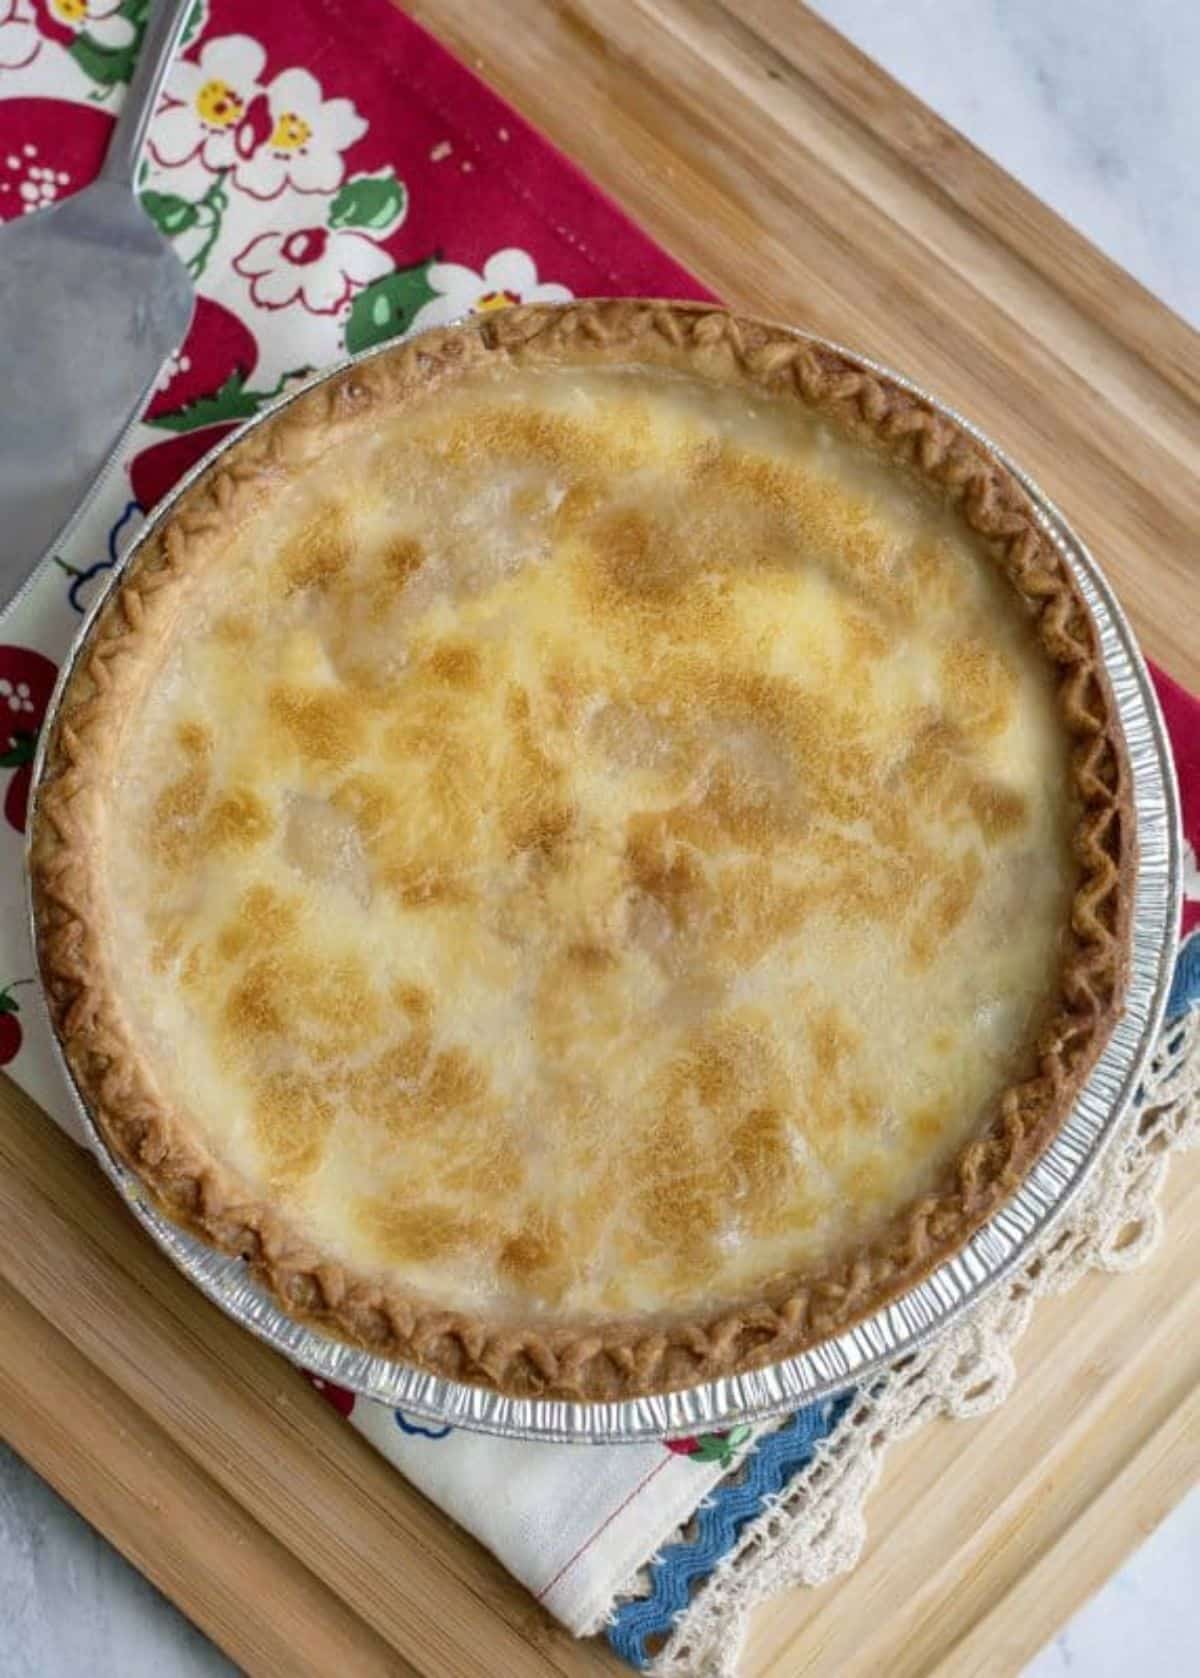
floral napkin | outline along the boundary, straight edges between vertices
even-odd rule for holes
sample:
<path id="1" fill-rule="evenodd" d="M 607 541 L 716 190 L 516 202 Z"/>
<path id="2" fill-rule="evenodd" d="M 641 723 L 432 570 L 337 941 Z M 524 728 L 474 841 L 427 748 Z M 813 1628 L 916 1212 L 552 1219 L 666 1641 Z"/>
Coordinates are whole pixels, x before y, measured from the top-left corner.
<path id="1" fill-rule="evenodd" d="M 711 295 L 625 218 L 577 169 L 387 0 L 196 0 L 186 43 L 151 129 L 141 183 L 143 205 L 189 265 L 199 293 L 194 325 L 88 515 L 0 627 L 0 777 L 0 1064 L 68 1129 L 72 1108 L 39 1014 L 23 1004 L 34 974 L 25 921 L 21 850 L 33 748 L 57 670 L 88 605 L 147 512 L 182 472 L 232 429 L 306 372 L 389 338 L 509 303 L 586 295 Z M 423 1492 L 479 1537 L 555 1616 L 579 1635 L 606 1627 L 614 1646 L 639 1667 L 689 1595 L 838 1424 L 845 1401 L 813 1405 L 780 1425 L 628 1447 L 553 1446 L 496 1440 L 430 1425 L 324 1384 L 325 1396 Z M 35 211 L 86 183 L 100 163 L 145 24 L 148 0 L 0 0 L 0 220 Z M 1200 832 L 1200 706 L 1167 682 L 1161 691 L 1184 771 L 1190 832 Z M 1200 941 L 1193 937 L 1175 1004 L 1200 996 Z M 615 1605 L 628 1583 L 653 1557 L 640 1595 Z M 1193 852 L 1191 890 L 1200 897 Z"/>

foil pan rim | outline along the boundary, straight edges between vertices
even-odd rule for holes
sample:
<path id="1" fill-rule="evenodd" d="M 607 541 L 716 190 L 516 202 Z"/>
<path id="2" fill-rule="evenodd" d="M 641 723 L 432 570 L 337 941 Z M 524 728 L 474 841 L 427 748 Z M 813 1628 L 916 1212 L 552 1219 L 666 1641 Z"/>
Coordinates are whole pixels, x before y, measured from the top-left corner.
<path id="1" fill-rule="evenodd" d="M 51 1023 L 55 1052 L 91 1149 L 145 1230 L 205 1297 L 289 1360 L 322 1378 L 423 1419 L 501 1436 L 550 1442 L 633 1443 L 764 1420 L 873 1378 L 947 1328 L 1011 1272 L 1065 1211 L 1110 1141 L 1135 1093 L 1165 1013 L 1181 892 L 1181 828 L 1173 761 L 1156 697 L 1131 628 L 1091 553 L 1048 497 L 981 429 L 907 377 L 842 345 L 788 328 L 890 379 L 959 424 L 1013 472 L 1031 497 L 1040 523 L 1076 577 L 1094 620 L 1130 759 L 1138 849 L 1129 980 L 1123 1015 L 1062 1128 L 1017 1192 L 969 1242 L 901 1297 L 841 1334 L 777 1364 L 662 1395 L 602 1403 L 517 1398 L 434 1375 L 343 1343 L 292 1319 L 251 1279 L 243 1262 L 223 1255 L 172 1223 L 149 1201 L 135 1176 L 110 1152 L 81 1095 Z M 143 543 L 152 538 L 186 490 L 239 439 L 317 385 L 394 347 L 386 343 L 331 367 L 271 404 L 197 463 L 156 508 L 84 620 L 56 683 L 35 757 L 31 802 L 37 799 L 44 769 L 44 750 L 67 682 L 96 615 Z M 28 911 L 35 957 L 40 961 L 30 893 Z"/>

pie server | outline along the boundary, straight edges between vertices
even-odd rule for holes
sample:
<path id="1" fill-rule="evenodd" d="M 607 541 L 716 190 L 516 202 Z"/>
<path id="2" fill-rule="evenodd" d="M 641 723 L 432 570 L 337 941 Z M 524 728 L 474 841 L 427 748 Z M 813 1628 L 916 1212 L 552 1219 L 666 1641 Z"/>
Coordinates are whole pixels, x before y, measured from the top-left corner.
<path id="1" fill-rule="evenodd" d="M 186 268 L 138 204 L 133 183 L 139 155 L 169 65 L 192 6 L 192 0 L 154 0 L 138 59 L 100 174 L 86 189 L 53 207 L 0 227 L 0 610 L 14 599 L 40 562 L 84 509 L 106 464 L 141 413 L 166 357 L 183 341 L 193 313 L 193 286 Z"/>

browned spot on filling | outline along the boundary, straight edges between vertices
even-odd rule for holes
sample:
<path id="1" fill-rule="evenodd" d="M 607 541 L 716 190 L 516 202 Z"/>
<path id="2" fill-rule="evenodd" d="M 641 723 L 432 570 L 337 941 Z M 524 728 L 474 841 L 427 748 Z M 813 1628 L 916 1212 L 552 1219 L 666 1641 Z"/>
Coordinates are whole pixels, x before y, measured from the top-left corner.
<path id="1" fill-rule="evenodd" d="M 480 409 L 455 419 L 444 444 L 450 462 L 472 465 L 481 458 L 510 457 L 527 469 L 534 463 L 559 475 L 582 476 L 606 469 L 615 473 L 635 468 L 644 448 L 645 414 L 639 427 L 637 411 L 623 416 L 626 423 L 602 425 L 561 412 L 542 411 L 515 405 Z"/>
<path id="2" fill-rule="evenodd" d="M 427 1020 L 433 1013 L 433 999 L 428 990 L 410 981 L 398 981 L 393 984 L 391 992 L 392 1000 L 404 1013 L 414 1020 Z"/>
<path id="3" fill-rule="evenodd" d="M 339 1081 L 341 1099 L 348 1109 L 383 1127 L 398 1144 L 453 1128 L 454 1146 L 445 1162 L 474 1153 L 473 1141 L 487 1140 L 477 1129 L 484 1117 L 490 1086 L 485 1066 L 460 1045 L 434 1050 L 428 1012 L 406 1012 L 406 1018 L 391 1023 L 392 1042 L 363 1065 L 343 1075 Z"/>
<path id="4" fill-rule="evenodd" d="M 881 1207 L 886 1208 L 895 1191 L 895 1177 L 894 1168 L 889 1158 L 877 1153 L 859 1159 L 842 1174 L 843 1193 L 850 1202 L 857 1205 L 865 1213 Z"/>
<path id="5" fill-rule="evenodd" d="M 728 864 L 721 869 L 714 894 L 713 921 L 719 955 L 737 968 L 753 965 L 774 945 L 795 936 L 819 900 L 814 886 L 779 877 L 770 859 L 756 857 Z"/>
<path id="6" fill-rule="evenodd" d="M 907 1129 L 910 1137 L 927 1146 L 940 1140 L 945 1134 L 954 1117 L 953 1109 L 947 1102 L 941 1101 L 918 1106 L 907 1116 Z"/>
<path id="7" fill-rule="evenodd" d="M 233 918 L 222 927 L 216 938 L 216 952 L 224 961 L 235 961 L 258 948 L 277 948 L 291 935 L 297 923 L 297 904 L 267 884 L 257 884 L 248 888 L 242 895 Z"/>
<path id="8" fill-rule="evenodd" d="M 219 618 L 214 625 L 213 632 L 215 639 L 226 646 L 243 646 L 252 642 L 256 637 L 257 631 L 252 619 L 242 614 L 228 613 Z"/>
<path id="9" fill-rule="evenodd" d="M 395 796 L 385 780 L 365 773 L 356 773 L 341 782 L 331 796 L 331 803 L 354 821 L 364 842 L 375 840 L 398 813 Z"/>
<path id="10" fill-rule="evenodd" d="M 255 1140 L 264 1157 L 269 1181 L 274 1185 L 293 1186 L 312 1174 L 321 1163 L 334 1116 L 334 1109 L 324 1093 L 310 1081 L 293 1073 L 280 1072 L 268 1076 L 261 1081 L 256 1092 L 252 1112 L 252 1127 Z"/>
<path id="11" fill-rule="evenodd" d="M 581 531 L 594 517 L 604 502 L 604 494 L 598 482 L 593 479 L 584 479 L 571 484 L 553 514 L 552 531 L 556 540 L 562 540 Z"/>
<path id="12" fill-rule="evenodd" d="M 829 1005 L 816 1010 L 808 1025 L 809 1042 L 818 1074 L 827 1079 L 835 1078 L 862 1043 L 861 1034 L 836 1007 Z"/>
<path id="13" fill-rule="evenodd" d="M 963 589 L 959 561 L 946 541 L 935 538 L 919 541 L 914 548 L 911 559 L 912 573 L 920 588 L 922 605 L 929 605 L 951 606 L 961 599 Z"/>
<path id="14" fill-rule="evenodd" d="M 609 947 L 590 942 L 570 944 L 565 951 L 567 961 L 573 966 L 586 973 L 608 970 L 618 964 L 619 958 L 614 950 Z"/>
<path id="15" fill-rule="evenodd" d="M 890 639 L 883 627 L 861 610 L 848 610 L 842 618 L 842 627 L 845 658 L 852 664 L 862 663 L 871 664 L 885 657 L 889 649 Z"/>
<path id="16" fill-rule="evenodd" d="M 201 821 L 210 786 L 210 776 L 206 763 L 201 761 L 185 771 L 183 775 L 163 789 L 154 803 L 150 825 L 150 842 L 154 854 L 166 869 L 178 869 L 190 862 L 198 847 Z"/>
<path id="17" fill-rule="evenodd" d="M 394 538 L 382 551 L 380 557 L 380 568 L 384 576 L 394 584 L 403 585 L 423 566 L 426 555 L 419 540 L 411 535 Z"/>
<path id="18" fill-rule="evenodd" d="M 943 868 L 933 882 L 933 888 L 925 910 L 909 941 L 910 960 L 918 968 L 928 966 L 938 953 L 947 938 L 964 920 L 974 900 L 983 876 L 983 865 L 976 852 L 969 852 L 959 861 Z"/>
<path id="19" fill-rule="evenodd" d="M 689 1034 L 687 1046 L 666 1071 L 659 1105 L 651 1114 L 637 1162 L 638 1200 L 648 1233 L 665 1243 L 683 1262 L 712 1260 L 714 1239 L 724 1230 L 771 1217 L 791 1191 L 794 1173 L 787 1118 L 790 1096 L 787 1078 L 766 1024 L 748 1016 L 729 1016 L 708 1023 Z"/>
<path id="20" fill-rule="evenodd" d="M 765 1216 L 786 1193 L 794 1168 L 789 1127 L 785 1116 L 776 1107 L 764 1106 L 751 1109 L 733 1128 L 730 1139 L 730 1166 L 734 1175 L 736 1198 L 745 1205 L 745 1214 L 752 1223 Z"/>
<path id="21" fill-rule="evenodd" d="M 425 909 L 470 902 L 475 895 L 469 871 L 448 863 L 387 863 L 379 870 L 379 880 L 384 889 L 395 895 L 407 909 Z"/>
<path id="22" fill-rule="evenodd" d="M 289 942 L 279 949 L 251 961 L 230 989 L 223 1011 L 223 1021 L 232 1046 L 257 1055 L 277 1040 L 321 1063 L 335 1062 L 370 1044 L 381 1024 L 381 1004 L 363 960 L 354 954 L 321 959 Z"/>
<path id="23" fill-rule="evenodd" d="M 209 811 L 204 824 L 203 843 L 212 849 L 249 848 L 264 841 L 273 831 L 274 823 L 271 814 L 258 796 L 247 788 L 237 788 L 216 800 Z"/>
<path id="24" fill-rule="evenodd" d="M 453 1046 L 437 1054 L 430 1069 L 425 1090 L 425 1099 L 432 1113 L 442 1115 L 456 1108 L 468 1106 L 482 1098 L 488 1091 L 488 1079 L 484 1067 L 461 1046 Z"/>
<path id="25" fill-rule="evenodd" d="M 504 707 L 509 726 L 507 759 L 500 780 L 501 799 L 500 826 L 511 853 L 534 852 L 549 857 L 573 830 L 577 812 L 565 794 L 566 775 L 562 766 L 552 760 L 544 750 L 534 725 L 529 693 L 515 683 L 508 688 Z"/>
<path id="26" fill-rule="evenodd" d="M 548 1303 L 557 1303 L 567 1291 L 573 1277 L 572 1246 L 566 1230 L 558 1216 L 538 1208 L 528 1216 L 520 1228 L 504 1240 L 497 1255 L 498 1268 L 504 1277 L 520 1286 L 522 1290 Z"/>
<path id="27" fill-rule="evenodd" d="M 630 817 L 626 827 L 625 858 L 633 885 L 664 910 L 672 929 L 679 930 L 703 910 L 706 884 L 703 867 L 690 848 L 670 833 L 669 818 L 653 813 L 638 813 Z"/>
<path id="28" fill-rule="evenodd" d="M 444 642 L 435 647 L 429 658 L 429 668 L 435 677 L 453 687 L 476 691 L 482 686 L 483 668 L 479 652 L 467 643 Z"/>
<path id="29" fill-rule="evenodd" d="M 440 1162 L 439 1188 L 445 1192 L 488 1204 L 511 1203 L 521 1188 L 524 1174 L 518 1155 L 506 1144 L 502 1131 L 499 1142 L 489 1145 L 496 1132 L 496 1125 L 487 1125 L 487 1137 L 474 1147 L 466 1145 Z M 477 1133 L 473 1131 L 471 1140 L 476 1141 Z"/>
<path id="30" fill-rule="evenodd" d="M 961 637 L 950 642 L 941 656 L 941 673 L 949 709 L 961 727 L 968 733 L 981 738 L 992 737 L 1002 732 L 1012 717 L 1015 702 L 1016 676 L 1001 654 L 989 643 L 979 637 Z"/>
<path id="31" fill-rule="evenodd" d="M 211 751 L 214 741 L 212 730 L 206 725 L 196 720 L 186 720 L 177 725 L 176 738 L 180 747 L 189 757 L 196 758 L 205 756 Z"/>
<path id="32" fill-rule="evenodd" d="M 363 1198 L 355 1207 L 356 1221 L 373 1243 L 382 1258 L 393 1263 L 429 1263 L 450 1258 L 481 1247 L 490 1240 L 492 1233 L 482 1219 L 470 1217 L 454 1207 L 397 1198 Z"/>
<path id="33" fill-rule="evenodd" d="M 310 520 L 284 547 L 280 561 L 288 593 L 310 588 L 325 589 L 349 566 L 353 552 L 345 512 L 333 504 L 321 508 Z"/>
<path id="34" fill-rule="evenodd" d="M 1029 818 L 1028 799 L 1020 792 L 992 782 L 974 782 L 967 793 L 969 806 L 987 839 L 993 841 L 1013 834 L 1025 825 Z"/>
<path id="35" fill-rule="evenodd" d="M 902 573 L 900 548 L 885 522 L 876 516 L 868 500 L 830 477 L 822 476 L 800 464 L 782 461 L 725 443 L 714 449 L 709 445 L 694 456 L 698 481 L 723 499 L 734 498 L 760 525 L 759 562 L 774 566 L 815 566 L 874 614 L 905 621 L 912 617 L 916 597 L 911 580 Z"/>
<path id="36" fill-rule="evenodd" d="M 274 965 L 270 960 L 261 960 L 252 964 L 231 989 L 223 1011 L 226 1024 L 238 1038 L 278 1036 L 283 1033 L 288 1019 L 288 1001 Z"/>
<path id="37" fill-rule="evenodd" d="M 291 746 L 306 758 L 319 763 L 334 765 L 352 760 L 359 743 L 361 722 L 352 699 L 344 691 L 279 684 L 271 689 L 268 696 L 269 714 Z"/>
<path id="38" fill-rule="evenodd" d="M 613 511 L 598 518 L 589 530 L 588 537 L 598 574 L 607 593 L 616 601 L 622 598 L 661 602 L 675 594 L 684 584 L 692 568 L 671 527 L 665 523 L 655 523 L 638 511 L 627 509 Z"/>

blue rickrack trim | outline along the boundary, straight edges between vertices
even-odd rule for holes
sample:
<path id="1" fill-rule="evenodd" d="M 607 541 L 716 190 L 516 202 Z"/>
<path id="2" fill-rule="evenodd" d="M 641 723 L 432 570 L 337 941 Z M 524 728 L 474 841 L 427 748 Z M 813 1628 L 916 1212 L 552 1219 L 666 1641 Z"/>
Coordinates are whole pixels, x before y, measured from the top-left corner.
<path id="1" fill-rule="evenodd" d="M 1168 1021 L 1177 1020 L 1191 1010 L 1200 1006 L 1200 930 L 1195 930 L 1182 945 L 1177 959 L 1173 981 L 1166 1012 Z"/>
<path id="2" fill-rule="evenodd" d="M 811 1461 L 817 1446 L 833 1432 L 856 1395 L 853 1389 L 834 1398 L 820 1401 L 799 1410 L 778 1431 L 765 1437 L 746 1462 L 744 1475 L 736 1485 L 725 1481 L 696 1509 L 696 1539 L 667 1546 L 648 1564 L 652 1584 L 648 1596 L 631 1599 L 619 1605 L 606 1633 L 614 1652 L 639 1671 L 645 1670 L 676 1620 L 689 1603 L 694 1585 L 709 1575 L 734 1544 L 745 1525 Z"/>

